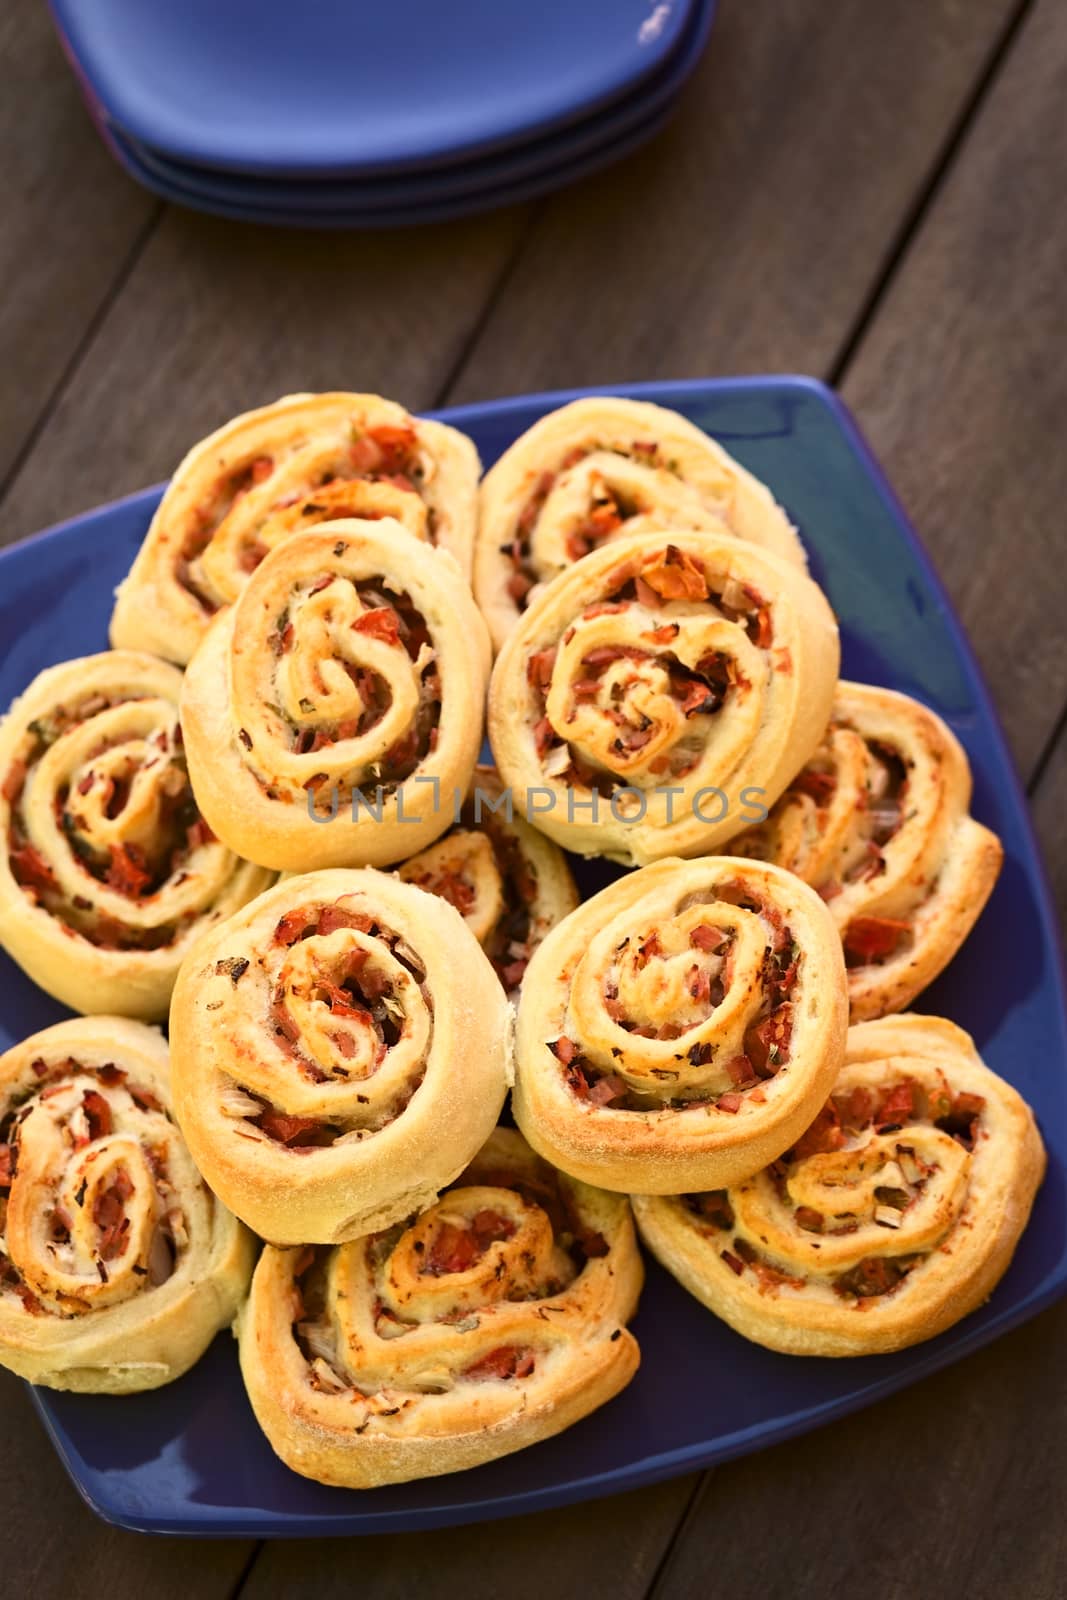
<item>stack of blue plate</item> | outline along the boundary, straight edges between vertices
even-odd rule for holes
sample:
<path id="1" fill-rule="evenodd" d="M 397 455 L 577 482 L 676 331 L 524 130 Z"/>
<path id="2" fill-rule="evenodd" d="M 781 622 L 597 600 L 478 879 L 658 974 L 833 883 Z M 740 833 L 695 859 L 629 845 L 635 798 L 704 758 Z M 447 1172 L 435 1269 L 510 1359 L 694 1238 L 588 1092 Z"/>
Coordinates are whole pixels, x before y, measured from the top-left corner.
<path id="1" fill-rule="evenodd" d="M 246 221 L 314 227 L 384 227 L 438 220 L 528 199 L 575 180 L 631 151 L 660 128 L 707 41 L 716 0 L 408 0 L 398 5 L 329 0 L 51 0 L 54 18 L 95 122 L 114 155 L 139 182 L 175 203 Z"/>

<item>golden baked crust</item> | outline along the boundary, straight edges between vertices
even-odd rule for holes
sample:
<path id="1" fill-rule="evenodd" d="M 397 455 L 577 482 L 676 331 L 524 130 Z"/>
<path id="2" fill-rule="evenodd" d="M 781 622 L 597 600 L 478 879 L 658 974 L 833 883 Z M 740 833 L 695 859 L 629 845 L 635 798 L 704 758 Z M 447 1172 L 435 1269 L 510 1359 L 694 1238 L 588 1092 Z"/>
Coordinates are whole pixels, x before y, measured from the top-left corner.
<path id="1" fill-rule="evenodd" d="M 392 520 L 330 522 L 283 542 L 260 564 L 233 607 L 214 621 L 188 669 L 182 695 L 182 724 L 194 790 L 208 823 L 233 849 L 263 865 L 297 871 L 332 866 L 385 865 L 405 858 L 438 837 L 452 821 L 454 795 L 465 795 L 479 750 L 489 658 L 488 637 L 465 582 L 450 555 L 419 545 Z"/>
<path id="2" fill-rule="evenodd" d="M 238 858 L 216 840 L 198 812 L 190 785 L 177 717 L 181 675 L 175 667 L 140 652 L 114 651 L 74 660 L 42 671 L 10 708 L 0 728 L 0 942 L 37 984 L 72 1008 L 84 1012 L 115 1012 L 152 1020 L 164 1018 L 179 963 L 199 933 L 270 885 L 271 874 Z"/>
<path id="3" fill-rule="evenodd" d="M 638 1346 L 624 1325 L 635 1311 L 643 1274 L 628 1203 L 557 1174 L 536 1158 L 516 1132 L 498 1128 L 459 1180 L 436 1204 L 385 1232 L 325 1251 L 265 1249 L 238 1324 L 241 1366 L 254 1411 L 277 1454 L 295 1471 L 325 1483 L 362 1488 L 466 1469 L 558 1433 L 612 1398 L 629 1382 L 639 1364 Z"/>
<path id="4" fill-rule="evenodd" d="M 998 837 L 968 815 L 972 781 L 966 755 L 949 727 L 931 710 L 903 693 L 841 681 L 824 742 L 777 803 L 767 821 L 730 841 L 731 851 L 776 862 L 803 877 L 827 900 L 846 948 L 852 1021 L 862 1021 L 904 1009 L 948 964 L 974 925 L 996 882 L 1004 855 Z"/>
<path id="5" fill-rule="evenodd" d="M 490 688 L 489 732 L 497 767 L 536 826 L 567 849 L 641 864 L 668 855 L 695 855 L 712 849 L 774 800 L 817 747 L 829 716 L 840 653 L 836 626 L 824 595 L 798 567 L 738 539 L 680 532 L 650 533 L 614 543 L 587 556 L 544 588 L 508 639 L 495 664 Z"/>
<path id="6" fill-rule="evenodd" d="M 765 487 L 705 433 L 677 413 L 651 403 L 597 395 L 574 401 L 542 418 L 513 443 L 482 480 L 474 573 L 475 592 L 498 650 L 541 585 L 605 542 L 631 534 L 695 529 L 745 538 L 804 569 L 805 553 L 788 517 Z"/>
<path id="7" fill-rule="evenodd" d="M 297 530 L 342 517 L 395 518 L 416 538 L 450 551 L 469 579 L 477 512 L 478 456 L 471 439 L 447 425 L 410 416 L 401 405 L 372 394 L 336 393 L 291 395 L 234 419 L 195 446 L 178 466 L 128 576 L 118 589 L 110 636 L 115 646 L 148 650 L 183 664 L 191 658 L 214 613 L 233 602 L 266 553 Z"/>
<path id="8" fill-rule="evenodd" d="M 214 1191 L 262 1237 L 279 1244 L 337 1242 L 389 1224 L 431 1201 L 468 1163 L 497 1120 L 508 1086 L 511 1010 L 491 965 L 458 913 L 444 900 L 378 871 L 337 869 L 284 880 L 202 940 L 183 965 L 174 993 L 170 1025 L 175 1105 L 189 1148 Z"/>
<path id="9" fill-rule="evenodd" d="M 232 1317 L 247 1288 L 254 1260 L 254 1240 L 203 1184 L 172 1118 L 166 1044 L 158 1030 L 123 1018 L 103 1016 L 70 1020 L 37 1033 L 0 1057 L 0 1363 L 38 1385 L 89 1392 L 128 1393 L 159 1387 L 184 1373 Z"/>
<path id="10" fill-rule="evenodd" d="M 669 1194 L 728 1183 L 757 1171 L 791 1144 L 824 1100 L 841 1064 L 848 1017 L 843 962 L 832 918 L 816 894 L 784 870 L 727 857 L 710 857 L 688 862 L 666 861 L 628 875 L 589 900 L 548 935 L 529 965 L 519 1003 L 514 1114 L 527 1139 L 542 1155 L 575 1176 L 612 1190 Z"/>
<path id="11" fill-rule="evenodd" d="M 397 876 L 447 900 L 456 907 L 482 945 L 509 994 L 516 995 L 529 960 L 546 933 L 579 904 L 578 893 L 562 851 L 516 813 L 494 767 L 478 766 L 458 822 L 443 838 L 399 867 Z"/>
<path id="12" fill-rule="evenodd" d="M 936 1336 L 983 1303 L 1007 1269 L 1045 1171 L 1045 1153 L 1032 1114 L 1017 1092 L 982 1064 L 970 1036 L 944 1019 L 909 1014 L 856 1025 L 849 1032 L 847 1058 L 831 1099 L 802 1139 L 776 1166 L 717 1194 L 634 1199 L 641 1237 L 661 1262 L 700 1300 L 747 1338 L 786 1353 L 841 1357 L 896 1350 Z"/>

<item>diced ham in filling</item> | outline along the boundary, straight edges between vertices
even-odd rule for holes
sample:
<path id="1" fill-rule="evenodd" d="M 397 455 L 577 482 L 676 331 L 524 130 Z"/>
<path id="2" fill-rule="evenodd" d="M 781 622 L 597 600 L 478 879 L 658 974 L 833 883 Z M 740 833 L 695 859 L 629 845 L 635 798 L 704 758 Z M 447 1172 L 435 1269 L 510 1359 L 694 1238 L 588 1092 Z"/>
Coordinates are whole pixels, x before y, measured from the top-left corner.
<path id="1" fill-rule="evenodd" d="M 909 1270 L 907 1265 L 893 1258 L 871 1257 L 863 1259 L 855 1268 L 835 1279 L 833 1287 L 836 1293 L 844 1298 L 860 1300 L 882 1296 L 896 1287 Z"/>
<path id="2" fill-rule="evenodd" d="M 120 1168 L 116 1172 L 109 1186 L 97 1195 L 93 1209 L 93 1221 L 99 1232 L 98 1256 L 106 1263 L 122 1255 L 126 1250 L 129 1221 L 125 1213 L 125 1202 L 133 1193 L 133 1184 L 124 1168 Z"/>
<path id="3" fill-rule="evenodd" d="M 512 1346 L 502 1346 L 493 1350 L 464 1370 L 462 1376 L 472 1381 L 521 1379 L 531 1375 L 535 1369 L 536 1359 L 532 1351 Z"/>
<path id="4" fill-rule="evenodd" d="M 320 1136 L 325 1130 L 317 1119 L 285 1114 L 268 1108 L 252 1120 L 273 1140 L 290 1148 L 314 1147 L 322 1142 Z"/>
<path id="5" fill-rule="evenodd" d="M 468 1226 L 447 1222 L 442 1223 L 435 1234 L 430 1250 L 421 1268 L 423 1273 L 434 1276 L 447 1275 L 467 1271 L 480 1260 L 492 1243 L 506 1240 L 515 1234 L 515 1226 L 510 1219 L 490 1210 L 481 1210 L 472 1217 Z"/>
<path id="6" fill-rule="evenodd" d="M 828 1153 L 842 1149 L 846 1143 L 846 1136 L 841 1127 L 840 1118 L 835 1106 L 832 1102 L 823 1108 L 810 1126 L 793 1147 L 790 1158 L 798 1161 L 813 1155 Z"/>

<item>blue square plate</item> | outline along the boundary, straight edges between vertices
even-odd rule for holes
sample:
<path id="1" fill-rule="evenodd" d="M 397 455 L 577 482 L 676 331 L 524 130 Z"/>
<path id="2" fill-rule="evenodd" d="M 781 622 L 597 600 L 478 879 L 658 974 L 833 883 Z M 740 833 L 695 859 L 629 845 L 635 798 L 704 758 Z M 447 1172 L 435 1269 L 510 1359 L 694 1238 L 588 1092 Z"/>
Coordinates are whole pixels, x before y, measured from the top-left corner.
<path id="1" fill-rule="evenodd" d="M 352 0 L 320 0 L 298 7 L 282 0 L 50 0 L 58 29 L 89 90 L 113 121 L 132 138 L 178 161 L 243 173 L 307 177 L 366 175 L 463 160 L 553 131 L 631 94 L 663 65 L 684 29 L 694 0 L 539 0 L 533 5 L 495 0 L 411 0 L 403 6 L 352 4 Z"/>
<path id="2" fill-rule="evenodd" d="M 252 210 L 286 214 L 315 226 L 320 216 L 334 213 L 373 222 L 410 211 L 421 219 L 429 209 L 440 215 L 447 207 L 511 203 L 523 185 L 525 198 L 531 181 L 540 190 L 571 181 L 579 160 L 584 171 L 618 157 L 635 142 L 651 136 L 699 61 L 710 32 L 718 0 L 693 0 L 690 15 L 671 53 L 653 75 L 623 99 L 556 132 L 462 162 L 417 171 L 359 178 L 320 179 L 284 179 L 223 171 L 183 163 L 139 141 L 111 121 L 89 94 L 90 109 L 112 151 L 138 181 L 157 186 L 170 198 L 250 219 Z"/>
<path id="3" fill-rule="evenodd" d="M 950 1016 L 972 1031 L 989 1065 L 1018 1086 L 1036 1110 L 1049 1151 L 1049 1174 L 1010 1270 L 986 1306 L 940 1338 L 902 1354 L 835 1361 L 784 1357 L 747 1343 L 706 1311 L 653 1263 L 635 1327 L 644 1358 L 633 1385 L 607 1406 L 560 1437 L 467 1473 L 363 1493 L 326 1488 L 293 1475 L 273 1456 L 245 1401 L 231 1338 L 224 1334 L 190 1375 L 153 1394 L 116 1399 L 34 1391 L 35 1403 L 76 1485 L 100 1516 L 127 1528 L 183 1534 L 320 1535 L 415 1529 L 529 1511 L 644 1484 L 766 1446 L 872 1402 L 981 1346 L 1045 1306 L 1067 1287 L 1064 1169 L 1067 1158 L 1067 1019 L 1058 935 L 1024 803 L 993 708 L 967 643 L 928 560 L 846 411 L 828 390 L 803 378 L 758 379 L 641 386 L 623 391 L 675 407 L 718 438 L 772 487 L 798 524 L 841 622 L 846 675 L 905 690 L 933 705 L 959 733 L 975 770 L 975 813 L 1002 836 L 1007 860 L 993 899 L 960 956 L 922 999 L 922 1009 Z M 104 647 L 113 587 L 128 567 L 160 496 L 157 488 L 89 514 L 0 555 L 0 705 L 49 663 Z M 575 396 L 560 392 L 462 408 L 443 415 L 473 436 L 487 464 L 541 414 Z M 57 1018 L 61 1012 L 5 959 L 0 967 L 0 1047 Z M 615 869 L 581 863 L 577 873 L 586 892 L 601 885 Z"/>

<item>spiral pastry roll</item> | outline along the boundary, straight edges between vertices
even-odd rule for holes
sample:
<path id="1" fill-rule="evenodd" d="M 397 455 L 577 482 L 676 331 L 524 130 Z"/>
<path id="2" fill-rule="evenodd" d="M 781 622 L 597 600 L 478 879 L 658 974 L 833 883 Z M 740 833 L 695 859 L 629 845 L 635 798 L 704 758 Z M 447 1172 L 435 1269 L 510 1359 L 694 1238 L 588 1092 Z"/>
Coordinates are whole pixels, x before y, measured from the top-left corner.
<path id="1" fill-rule="evenodd" d="M 622 878 L 586 902 L 547 936 L 528 967 L 519 1005 L 513 1108 L 517 1122 L 535 1149 L 567 1173 L 611 1190 L 667 1194 L 727 1183 L 756 1172 L 796 1140 L 825 1099 L 842 1061 L 848 1019 L 843 962 L 833 922 L 817 894 L 779 868 L 713 856 L 694 862 L 665 861 Z"/>
<path id="2" fill-rule="evenodd" d="M 148 650 L 183 664 L 190 660 L 214 613 L 233 602 L 267 553 L 292 533 L 326 520 L 350 517 L 395 519 L 415 538 L 451 551 L 466 577 L 470 577 L 480 463 L 472 440 L 447 425 L 410 416 L 402 406 L 377 395 L 338 393 L 293 395 L 234 419 L 194 447 L 177 468 L 129 574 L 118 590 L 110 639 L 115 646 Z"/>
<path id="3" fill-rule="evenodd" d="M 133 652 L 106 652 L 45 669 L 14 703 L 0 726 L 0 943 L 36 983 L 70 1007 L 85 1012 L 105 1010 L 152 1020 L 164 1017 L 180 961 L 200 931 L 242 905 L 271 882 L 271 874 L 238 859 L 216 839 L 196 808 L 177 719 L 181 672 L 156 658 Z"/>
<path id="4" fill-rule="evenodd" d="M 676 412 L 645 402 L 602 396 L 577 400 L 541 418 L 506 451 L 483 480 L 475 562 L 475 592 L 498 650 L 541 585 L 607 541 L 637 533 L 700 529 L 716 535 L 731 534 L 766 548 L 804 570 L 804 550 L 786 514 L 765 487 L 707 435 Z"/>
<path id="5" fill-rule="evenodd" d="M 511 1010 L 490 963 L 458 913 L 445 900 L 375 871 L 332 870 L 284 880 L 199 942 L 180 972 L 170 1016 L 175 1102 L 180 1124 L 198 1165 L 215 1192 L 256 1232 L 277 1244 L 337 1242 L 390 1224 L 432 1201 L 460 1172 L 494 1127 L 506 1095 Z"/>
<path id="6" fill-rule="evenodd" d="M 1011 1261 L 1045 1171 L 1045 1151 L 1030 1109 L 1016 1091 L 983 1064 L 968 1034 L 944 1019 L 908 1014 L 852 1026 L 845 1062 L 831 1098 L 793 1148 L 763 1171 L 736 1186 L 670 1198 L 636 1197 L 634 1204 L 642 1237 L 656 1256 L 694 1295 L 745 1337 L 784 1353 L 842 1357 L 892 1351 L 932 1338 L 972 1312 L 990 1295 Z"/>
<path id="7" fill-rule="evenodd" d="M 456 825 L 439 841 L 398 868 L 399 877 L 447 900 L 458 910 L 486 952 L 505 987 L 512 995 L 518 990 L 530 958 L 547 932 L 578 905 L 578 893 L 562 852 L 514 812 L 513 803 L 494 768 L 479 766 Z"/>
<path id="8" fill-rule="evenodd" d="M 336 865 L 383 865 L 408 857 L 446 831 L 454 811 L 454 795 L 465 795 L 479 750 L 489 659 L 488 638 L 469 591 L 450 556 L 419 547 L 394 521 L 349 521 L 321 525 L 282 544 L 256 570 L 235 605 L 215 621 L 188 669 L 182 696 L 182 724 L 196 799 L 211 826 L 235 851 L 262 865 L 298 871 Z"/>
<path id="9" fill-rule="evenodd" d="M 843 681 L 838 687 L 829 729 L 811 761 L 800 771 L 763 824 L 745 831 L 729 844 L 734 853 L 774 861 L 812 884 L 829 905 L 843 939 L 853 1021 L 866 1020 L 904 1009 L 949 963 L 976 921 L 996 882 L 1004 855 L 997 836 L 970 817 L 971 773 L 962 746 L 939 716 L 905 694 Z"/>
<path id="10" fill-rule="evenodd" d="M 818 746 L 830 714 L 839 656 L 837 629 L 824 595 L 800 569 L 737 539 L 697 533 L 639 535 L 593 552 L 545 588 L 512 633 L 493 668 L 488 726 L 497 767 L 534 824 L 567 849 L 642 864 L 663 856 L 705 853 L 765 811 Z"/>
<path id="11" fill-rule="evenodd" d="M 459 1179 L 438 1201 L 386 1230 L 331 1249 L 265 1249 L 238 1324 L 241 1367 L 255 1414 L 277 1454 L 293 1470 L 322 1482 L 361 1489 L 469 1468 L 559 1433 L 609 1400 L 629 1382 L 639 1364 L 638 1346 L 624 1325 L 635 1311 L 643 1275 L 627 1200 L 574 1182 L 539 1160 L 514 1130 L 498 1129 Z"/>
<path id="12" fill-rule="evenodd" d="M 253 1266 L 253 1240 L 203 1184 L 172 1117 L 166 1045 L 158 1030 L 124 1018 L 103 1016 L 70 1020 L 37 1033 L 0 1057 L 0 1363 L 37 1385 L 90 1392 L 125 1393 L 154 1388 L 174 1380 L 196 1362 L 218 1330 L 228 1325 L 246 1291 Z"/>

